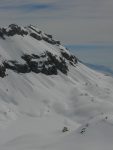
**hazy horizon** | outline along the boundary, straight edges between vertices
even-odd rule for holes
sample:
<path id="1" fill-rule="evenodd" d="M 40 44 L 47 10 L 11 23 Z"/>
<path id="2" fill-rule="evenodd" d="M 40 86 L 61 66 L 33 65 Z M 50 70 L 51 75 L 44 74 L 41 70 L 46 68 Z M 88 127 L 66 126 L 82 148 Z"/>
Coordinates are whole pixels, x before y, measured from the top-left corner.
<path id="1" fill-rule="evenodd" d="M 43 30 L 54 36 L 64 44 L 66 45 L 83 44 L 95 44 L 99 43 L 112 44 L 113 42 L 113 1 L 111 0 L 78 0 L 31 0 L 33 1 L 27 0 L 0 0 L 0 26 L 4 25 L 4 26 L 8 25 L 12 23 L 16 23 L 20 25 L 24 25 L 31 24 L 35 25 L 36 24 Z"/>
<path id="2" fill-rule="evenodd" d="M 92 67 L 96 69 L 97 66 L 97 70 L 108 72 L 113 74 L 113 45 L 93 45 L 89 44 L 91 45 L 75 45 L 65 46 L 67 47 L 82 61 L 90 66 L 92 65 Z"/>

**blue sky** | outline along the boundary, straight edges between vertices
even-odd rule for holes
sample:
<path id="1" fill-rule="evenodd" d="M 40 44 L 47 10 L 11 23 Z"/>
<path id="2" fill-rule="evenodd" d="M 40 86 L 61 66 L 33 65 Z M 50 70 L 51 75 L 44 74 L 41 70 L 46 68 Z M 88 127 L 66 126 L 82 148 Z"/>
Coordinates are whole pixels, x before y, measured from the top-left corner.
<path id="1" fill-rule="evenodd" d="M 113 43 L 113 0 L 59 0 L 8 0 L 0 0 L 0 25 L 7 25 L 11 23 L 17 23 L 21 25 L 32 24 L 30 23 L 39 25 L 40 28 L 50 33 L 51 34 L 55 35 L 55 37 L 63 42 L 63 44 L 73 45 L 80 44 L 88 44 L 92 43 L 95 44 L 100 43 L 109 44 Z"/>

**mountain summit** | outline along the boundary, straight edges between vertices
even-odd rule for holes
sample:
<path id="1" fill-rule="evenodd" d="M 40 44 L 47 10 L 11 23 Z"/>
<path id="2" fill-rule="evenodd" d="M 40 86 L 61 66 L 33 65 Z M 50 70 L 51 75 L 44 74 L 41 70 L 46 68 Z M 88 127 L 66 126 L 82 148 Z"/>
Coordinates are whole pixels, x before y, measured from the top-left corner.
<path id="1" fill-rule="evenodd" d="M 63 46 L 62 46 L 60 41 L 55 40 L 52 35 L 47 34 L 43 31 L 39 30 L 37 26 L 30 25 L 25 27 L 21 27 L 12 23 L 9 27 L 0 28 L 0 150 L 73 150 L 113 150 L 113 78 L 104 74 L 95 71 L 87 67 L 83 64 Z"/>
<path id="2" fill-rule="evenodd" d="M 1 43 L 0 41 L 1 50 L 5 50 L 5 54 L 1 57 L 0 76 L 3 77 L 6 75 L 6 70 L 9 69 L 14 71 L 18 73 L 28 73 L 32 71 L 32 72 L 39 73 L 43 73 L 47 75 L 57 75 L 59 70 L 60 71 L 65 74 L 67 74 L 69 69 L 68 64 L 72 65 L 74 67 L 77 62 L 77 58 L 73 55 L 71 55 L 67 49 L 65 47 L 61 46 L 60 41 L 57 41 L 52 38 L 52 35 L 47 34 L 38 29 L 38 28 L 31 25 L 24 28 L 14 24 L 10 24 L 8 28 L 2 28 L 0 29 L 0 33 Z M 6 50 L 6 46 L 7 44 L 7 48 Z M 7 52 L 7 56 L 5 55 Z"/>

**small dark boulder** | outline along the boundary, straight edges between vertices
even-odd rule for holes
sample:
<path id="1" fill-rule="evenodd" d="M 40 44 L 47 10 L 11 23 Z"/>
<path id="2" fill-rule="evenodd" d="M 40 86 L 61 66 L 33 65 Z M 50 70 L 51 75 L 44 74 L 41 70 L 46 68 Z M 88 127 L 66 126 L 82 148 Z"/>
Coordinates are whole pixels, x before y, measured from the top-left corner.
<path id="1" fill-rule="evenodd" d="M 45 33 L 46 36 L 52 39 L 52 35 L 48 34 Z"/>
<path id="2" fill-rule="evenodd" d="M 34 33 L 30 33 L 30 36 L 36 39 L 36 40 L 40 40 L 38 41 L 42 40 L 42 37 Z"/>
<path id="3" fill-rule="evenodd" d="M 28 64 L 34 56 L 32 55 L 26 54 L 22 54 L 24 55 L 20 57 L 27 62 Z"/>
<path id="4" fill-rule="evenodd" d="M 64 127 L 62 130 L 63 133 L 69 131 L 67 127 Z"/>
<path id="5" fill-rule="evenodd" d="M 3 40 L 4 38 L 5 40 L 3 32 L 2 32 L 0 28 L 0 36 Z"/>
<path id="6" fill-rule="evenodd" d="M 5 71 L 6 73 L 6 69 L 4 65 L 0 65 L 0 77 L 2 77 L 2 78 L 6 76 Z"/>
<path id="7" fill-rule="evenodd" d="M 83 129 L 79 132 L 82 134 L 85 133 L 86 129 L 87 128 L 81 128 Z"/>
<path id="8" fill-rule="evenodd" d="M 66 59 L 71 62 L 69 63 L 73 65 L 73 62 L 75 65 L 78 61 L 77 57 L 73 55 L 69 55 L 69 54 L 63 51 L 62 50 L 61 48 L 61 55 Z"/>
<path id="9" fill-rule="evenodd" d="M 38 62 L 31 60 L 33 61 L 31 61 L 28 63 L 29 67 L 32 72 L 39 73 L 40 71 L 38 68 Z"/>
<path id="10" fill-rule="evenodd" d="M 30 71 L 30 69 L 28 65 L 26 64 L 16 64 L 15 67 L 15 71 L 18 73 L 29 73 Z"/>
<path id="11" fill-rule="evenodd" d="M 62 43 L 60 41 L 56 41 L 56 44 L 59 45 Z"/>

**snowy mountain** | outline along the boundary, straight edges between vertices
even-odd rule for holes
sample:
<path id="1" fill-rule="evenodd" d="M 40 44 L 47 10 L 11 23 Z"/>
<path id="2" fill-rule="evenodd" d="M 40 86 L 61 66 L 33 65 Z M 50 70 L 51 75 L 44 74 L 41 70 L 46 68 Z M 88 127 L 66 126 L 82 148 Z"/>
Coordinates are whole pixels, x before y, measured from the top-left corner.
<path id="1" fill-rule="evenodd" d="M 87 67 L 78 61 L 77 57 L 71 54 L 66 48 L 61 45 L 60 41 L 54 40 L 52 36 L 43 32 L 36 26 L 21 27 L 17 25 L 13 24 L 8 27 L 0 28 L 0 150 L 73 150 L 113 150 L 113 78 L 104 74 L 95 71 Z"/>

